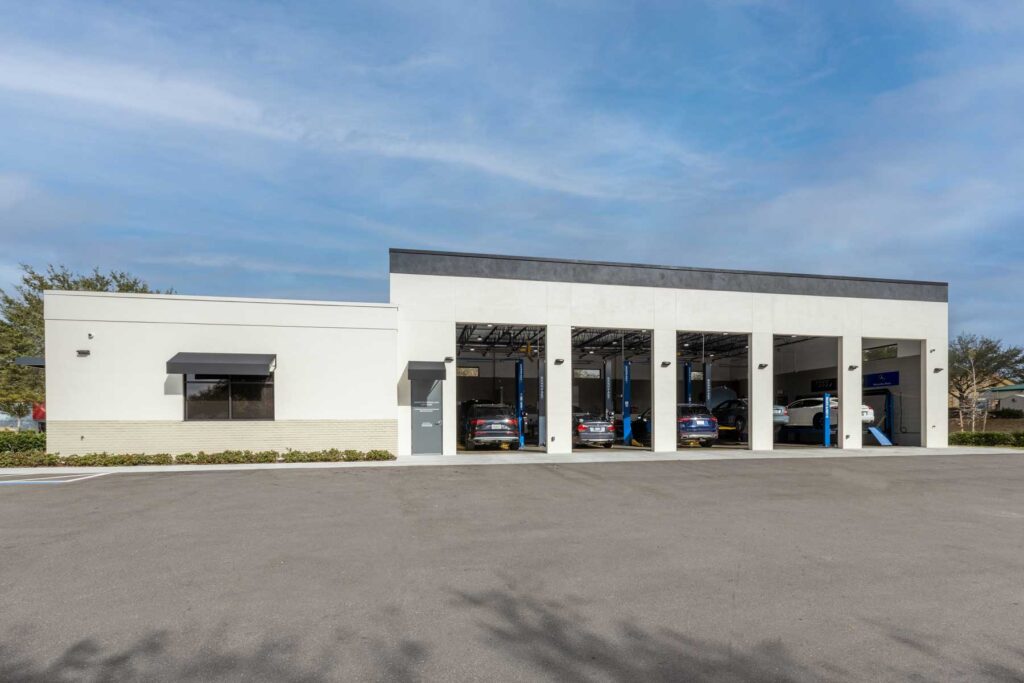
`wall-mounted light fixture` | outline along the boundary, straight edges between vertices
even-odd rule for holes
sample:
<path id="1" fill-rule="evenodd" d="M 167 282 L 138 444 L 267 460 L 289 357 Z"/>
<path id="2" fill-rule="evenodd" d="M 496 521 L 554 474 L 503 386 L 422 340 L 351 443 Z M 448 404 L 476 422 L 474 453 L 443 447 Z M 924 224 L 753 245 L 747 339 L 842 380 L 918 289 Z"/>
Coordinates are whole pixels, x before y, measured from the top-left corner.
<path id="1" fill-rule="evenodd" d="M 89 338 L 87 339 L 93 339 L 94 337 L 92 333 L 88 333 L 87 337 Z"/>
<path id="2" fill-rule="evenodd" d="M 760 363 L 757 368 L 762 370 L 767 368 L 769 364 L 765 363 Z"/>
<path id="3" fill-rule="evenodd" d="M 661 367 L 666 368 L 670 366 L 671 365 L 671 361 L 662 361 L 661 363 Z"/>
<path id="4" fill-rule="evenodd" d="M 553 361 L 555 365 L 560 365 L 564 364 L 565 360 L 561 358 L 557 358 Z"/>
<path id="5" fill-rule="evenodd" d="M 450 356 L 446 356 L 444 359 L 444 362 L 449 363 L 454 361 L 455 360 L 454 357 Z"/>
<path id="6" fill-rule="evenodd" d="M 80 349 L 76 351 L 78 357 L 86 357 L 90 355 L 90 350 L 88 350 Z"/>
<path id="7" fill-rule="evenodd" d="M 944 370 L 941 368 L 934 368 L 933 373 L 940 373 Z"/>
<path id="8" fill-rule="evenodd" d="M 859 366 L 857 365 L 849 365 L 848 369 L 850 370 L 848 371 L 853 371 L 857 370 Z"/>

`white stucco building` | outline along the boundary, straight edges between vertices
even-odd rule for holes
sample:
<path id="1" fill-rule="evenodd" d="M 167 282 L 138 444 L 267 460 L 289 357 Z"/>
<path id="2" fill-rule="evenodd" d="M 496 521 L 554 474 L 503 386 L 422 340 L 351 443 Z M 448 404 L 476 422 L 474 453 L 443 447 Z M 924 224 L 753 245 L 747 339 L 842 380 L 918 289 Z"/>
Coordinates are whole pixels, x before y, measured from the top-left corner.
<path id="1" fill-rule="evenodd" d="M 439 451 L 455 455 L 459 448 L 459 403 L 468 398 L 523 404 L 525 397 L 540 424 L 527 442 L 555 454 L 572 450 L 573 411 L 612 407 L 626 422 L 643 413 L 651 432 L 642 444 L 660 451 L 676 449 L 677 403 L 706 400 L 698 386 L 703 382 L 749 401 L 740 443 L 757 450 L 774 448 L 773 404 L 828 392 L 840 397 L 836 445 L 853 450 L 865 445 L 860 412 L 867 394 L 886 393 L 886 430 L 902 445 L 945 446 L 947 441 L 946 398 L 947 284 L 941 283 L 683 268 L 403 250 L 392 250 L 389 304 L 70 292 L 45 293 L 48 448 L 54 452 L 179 452 L 242 449 L 384 448 L 402 454 Z"/>

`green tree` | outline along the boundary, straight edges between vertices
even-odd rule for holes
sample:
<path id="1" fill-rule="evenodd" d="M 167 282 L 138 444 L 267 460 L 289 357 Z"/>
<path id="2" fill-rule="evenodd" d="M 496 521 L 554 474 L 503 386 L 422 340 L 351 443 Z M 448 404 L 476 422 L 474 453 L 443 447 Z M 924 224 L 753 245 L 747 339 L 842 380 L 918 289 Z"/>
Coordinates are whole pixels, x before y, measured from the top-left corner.
<path id="1" fill-rule="evenodd" d="M 961 333 L 949 343 L 949 394 L 958 402 L 960 429 L 965 429 L 964 412 L 969 413 L 971 432 L 976 431 L 979 412 L 987 417 L 987 410 L 979 411 L 979 398 L 981 393 L 1000 384 L 1005 380 L 1020 381 L 1024 376 L 1024 349 L 1012 346 L 1004 346 L 1002 341 L 972 334 Z"/>
<path id="2" fill-rule="evenodd" d="M 10 291 L 0 290 L 0 410 L 20 419 L 29 414 L 32 402 L 45 400 L 45 379 L 43 370 L 13 364 L 18 356 L 44 356 L 45 347 L 44 332 L 43 293 L 47 290 L 91 291 L 137 293 L 150 293 L 154 291 L 139 278 L 122 271 L 114 271 L 104 274 L 98 268 L 89 273 L 76 273 L 63 266 L 50 265 L 42 272 L 27 265 L 22 265 L 21 281 Z"/>

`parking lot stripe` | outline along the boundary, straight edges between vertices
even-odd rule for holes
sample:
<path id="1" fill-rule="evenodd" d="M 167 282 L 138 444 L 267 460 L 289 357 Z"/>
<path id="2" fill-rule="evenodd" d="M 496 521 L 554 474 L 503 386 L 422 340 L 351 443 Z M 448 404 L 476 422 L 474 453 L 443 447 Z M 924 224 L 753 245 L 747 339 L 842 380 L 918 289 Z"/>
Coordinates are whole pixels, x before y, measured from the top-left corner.
<path id="1" fill-rule="evenodd" d="M 60 475 L 37 475 L 31 478 L 12 479 L 0 480 L 0 485 L 48 484 L 57 484 L 72 483 L 106 475 L 113 474 L 108 472 L 83 475 L 68 474 Z M 8 476 L 18 476 L 16 475 L 5 475 Z M 24 477 L 27 475 L 19 475 Z"/>

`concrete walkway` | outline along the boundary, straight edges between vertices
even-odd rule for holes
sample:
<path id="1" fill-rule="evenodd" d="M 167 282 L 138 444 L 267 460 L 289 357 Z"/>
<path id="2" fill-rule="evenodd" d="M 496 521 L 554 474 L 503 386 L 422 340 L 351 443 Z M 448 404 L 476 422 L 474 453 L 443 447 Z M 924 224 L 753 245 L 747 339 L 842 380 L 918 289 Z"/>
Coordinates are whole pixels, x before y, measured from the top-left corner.
<path id="1" fill-rule="evenodd" d="M 598 449 L 578 451 L 568 455 L 550 455 L 540 452 L 518 452 L 500 451 L 468 454 L 399 456 L 395 461 L 227 464 L 221 465 L 163 465 L 100 467 L 62 467 L 0 468 L 0 478 L 16 475 L 45 473 L 49 475 L 103 473 L 131 473 L 220 471 L 276 469 L 317 469 L 363 467 L 451 466 L 519 464 L 556 464 L 727 460 L 836 458 L 992 454 L 1015 454 L 1024 456 L 1024 449 L 952 447 L 944 449 L 930 449 L 910 447 L 870 448 L 852 450 L 809 448 L 782 448 L 772 451 L 753 451 L 742 449 L 710 448 L 691 448 L 668 452 L 652 452 L 640 450 L 610 450 Z"/>

